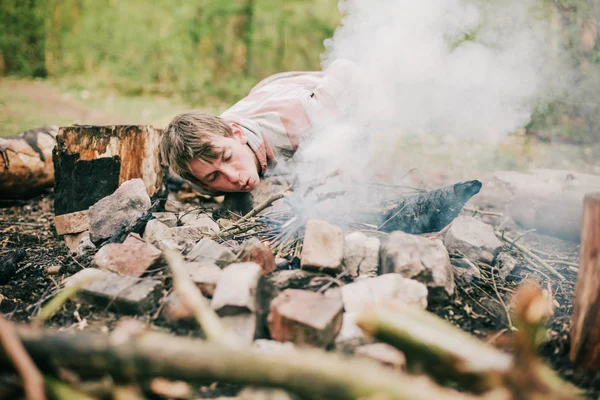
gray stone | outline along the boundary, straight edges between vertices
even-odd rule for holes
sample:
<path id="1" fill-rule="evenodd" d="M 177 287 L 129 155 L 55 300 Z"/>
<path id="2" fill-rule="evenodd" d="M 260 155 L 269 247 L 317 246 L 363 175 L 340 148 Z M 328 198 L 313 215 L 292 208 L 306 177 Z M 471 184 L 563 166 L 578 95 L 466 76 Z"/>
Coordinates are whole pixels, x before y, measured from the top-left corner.
<path id="1" fill-rule="evenodd" d="M 172 212 L 155 212 L 151 214 L 155 219 L 159 221 L 168 227 L 176 227 L 178 224 L 178 217 L 176 213 Z"/>
<path id="2" fill-rule="evenodd" d="M 301 268 L 305 269 L 322 271 L 330 273 L 336 273 L 341 271 L 344 251 L 344 236 L 342 230 L 338 227 L 321 220 L 316 220 L 312 219 L 306 223 L 301 259 Z"/>
<path id="3" fill-rule="evenodd" d="M 213 296 L 219 279 L 222 273 L 222 269 L 213 263 L 203 263 L 193 262 L 191 263 L 186 263 L 185 266 L 190 276 L 190 278 L 200 290 L 204 296 L 211 298 Z"/>
<path id="4" fill-rule="evenodd" d="M 361 329 L 356 325 L 356 319 L 359 313 L 348 312 L 344 312 L 343 317 L 342 326 L 338 335 L 335 340 L 336 343 L 339 343 L 360 340 L 365 338 L 365 336 Z"/>
<path id="5" fill-rule="evenodd" d="M 255 339 L 259 339 L 261 330 L 259 328 L 258 318 L 256 314 L 251 312 L 244 312 L 234 315 L 227 315 L 220 318 L 220 320 L 224 330 L 235 338 L 240 344 L 247 345 L 252 344 Z"/>
<path id="6" fill-rule="evenodd" d="M 373 343 L 371 344 L 367 344 L 356 348 L 355 355 L 362 357 L 369 358 L 378 362 L 387 367 L 399 370 L 403 369 L 406 364 L 406 358 L 403 353 L 391 345 L 384 343 Z"/>
<path id="7" fill-rule="evenodd" d="M 88 232 L 88 234 L 83 236 L 80 240 L 75 251 L 76 256 L 81 256 L 87 253 L 88 253 L 92 252 L 96 250 L 96 246 L 91 241 Z"/>
<path id="8" fill-rule="evenodd" d="M 93 259 L 93 264 L 98 268 L 118 273 L 124 275 L 139 277 L 150 268 L 158 265 L 161 259 L 162 252 L 154 246 L 146 242 L 138 234 L 130 234 L 123 243 L 110 243 L 102 247 L 95 255 Z"/>
<path id="9" fill-rule="evenodd" d="M 143 233 L 143 237 L 147 242 L 152 244 L 160 248 L 162 242 L 168 239 L 173 239 L 175 235 L 171 232 L 169 227 L 158 219 L 151 219 L 146 225 Z"/>
<path id="10" fill-rule="evenodd" d="M 346 312 L 354 313 L 361 312 L 366 306 L 375 305 L 391 300 L 401 301 L 402 303 L 416 306 L 424 310 L 427 306 L 427 300 L 428 292 L 427 287 L 423 284 L 414 280 L 405 278 L 398 274 L 391 273 L 372 278 L 363 279 L 343 286 L 341 290 L 344 307 Z"/>
<path id="11" fill-rule="evenodd" d="M 70 277 L 66 282 L 66 286 L 82 282 L 82 287 L 77 296 L 82 300 L 91 302 L 102 308 L 107 307 L 112 310 L 124 313 L 143 313 L 151 310 L 154 306 L 160 295 L 162 286 L 159 281 L 118 274 L 93 268 L 87 268 Z"/>
<path id="12" fill-rule="evenodd" d="M 460 258 L 452 259 L 451 262 L 452 263 L 455 276 L 461 277 L 468 283 L 472 282 L 474 278 L 480 279 L 482 278 L 480 268 L 472 262 L 467 258 L 462 257 Z"/>
<path id="13" fill-rule="evenodd" d="M 191 226 L 199 228 L 207 234 L 212 234 L 217 233 L 221 230 L 219 226 L 211 217 L 204 213 L 201 213 L 198 211 L 189 212 L 181 213 L 180 218 L 181 223 L 185 226 Z"/>
<path id="14" fill-rule="evenodd" d="M 467 216 L 458 216 L 452 223 L 444 237 L 444 243 L 450 253 L 458 254 L 466 257 L 474 261 L 480 261 L 491 265 L 496 255 L 502 248 L 502 243 L 496 236 L 491 226 L 473 217 Z"/>
<path id="15" fill-rule="evenodd" d="M 142 179 L 137 178 L 125 182 L 112 194 L 100 200 L 89 208 L 90 239 L 95 243 L 108 239 L 117 232 L 131 227 L 151 208 L 151 202 Z"/>
<path id="16" fill-rule="evenodd" d="M 495 262 L 497 267 L 500 269 L 498 274 L 501 278 L 506 280 L 508 276 L 509 276 L 518 264 L 517 260 L 508 254 L 504 253 L 500 253 L 496 258 Z"/>
<path id="17" fill-rule="evenodd" d="M 232 251 L 223 245 L 219 244 L 212 240 L 205 237 L 196 244 L 187 256 L 190 261 L 203 261 L 212 262 L 221 267 L 224 267 L 236 261 L 237 257 Z"/>
<path id="18" fill-rule="evenodd" d="M 351 276 L 355 278 L 359 276 L 364 277 L 370 277 L 377 276 L 379 262 L 380 240 L 375 237 L 370 237 L 361 232 L 354 232 L 345 236 L 344 257 L 343 263 L 346 269 L 350 272 Z"/>
<path id="19" fill-rule="evenodd" d="M 433 240 L 420 236 L 408 234 L 400 231 L 395 231 L 382 241 L 380 253 L 381 267 L 382 274 L 391 273 L 398 273 L 404 277 L 414 279 L 425 284 L 429 290 L 429 300 L 445 299 L 454 293 L 454 281 L 453 272 L 448 253 L 442 242 L 438 240 Z"/>
<path id="20" fill-rule="evenodd" d="M 174 239 L 179 243 L 196 243 L 202 239 L 206 236 L 206 232 L 201 228 L 193 226 L 182 226 L 178 227 L 168 228 Z"/>
<path id="21" fill-rule="evenodd" d="M 261 294 L 259 289 L 261 285 L 262 272 L 261 268 L 258 264 L 251 262 L 231 264 L 223 269 L 211 302 L 211 307 L 221 316 L 242 314 L 248 312 L 255 312 L 259 311 L 259 303 L 257 296 Z"/>
<path id="22" fill-rule="evenodd" d="M 279 271 L 275 271 L 268 275 L 267 279 L 272 283 L 275 288 L 281 291 L 290 288 L 302 288 L 316 275 L 307 271 L 301 270 L 281 270 Z"/>

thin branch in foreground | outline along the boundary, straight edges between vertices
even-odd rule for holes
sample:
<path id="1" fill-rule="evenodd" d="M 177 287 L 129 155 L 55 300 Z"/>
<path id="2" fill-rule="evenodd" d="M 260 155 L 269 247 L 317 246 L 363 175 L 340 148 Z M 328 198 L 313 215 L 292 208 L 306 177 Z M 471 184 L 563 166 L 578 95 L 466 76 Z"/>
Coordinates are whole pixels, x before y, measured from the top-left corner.
<path id="1" fill-rule="evenodd" d="M 17 331 L 12 324 L 0 314 L 0 342 L 8 358 L 18 372 L 23 382 L 26 395 L 29 400 L 46 400 L 44 380 L 42 375 L 30 357 L 20 339 Z"/>
<path id="2" fill-rule="evenodd" d="M 54 332 L 47 330 L 35 330 L 24 327 L 19 329 L 22 341 L 34 359 L 47 368 L 63 368 L 85 371 L 89 376 L 110 374 L 114 378 L 129 381 L 139 381 L 154 377 L 203 383 L 219 381 L 225 383 L 265 387 L 278 387 L 308 398 L 323 398 L 345 400 L 364 398 L 374 398 L 404 400 L 478 400 L 475 396 L 440 387 L 423 377 L 415 377 L 385 368 L 374 361 L 340 356 L 314 349 L 294 349 L 289 351 L 264 353 L 251 349 L 238 348 L 191 338 L 178 337 L 164 333 L 150 332 L 121 341 L 112 340 L 110 335 L 87 332 Z M 0 361 L 4 355 L 0 350 Z"/>
<path id="3" fill-rule="evenodd" d="M 211 308 L 207 300 L 193 283 L 183 265 L 183 259 L 176 251 L 167 248 L 163 246 L 163 255 L 172 273 L 174 289 L 183 304 L 192 314 L 206 336 L 207 339 L 216 343 L 230 346 L 236 343 L 233 337 L 224 330 L 217 315 Z"/>

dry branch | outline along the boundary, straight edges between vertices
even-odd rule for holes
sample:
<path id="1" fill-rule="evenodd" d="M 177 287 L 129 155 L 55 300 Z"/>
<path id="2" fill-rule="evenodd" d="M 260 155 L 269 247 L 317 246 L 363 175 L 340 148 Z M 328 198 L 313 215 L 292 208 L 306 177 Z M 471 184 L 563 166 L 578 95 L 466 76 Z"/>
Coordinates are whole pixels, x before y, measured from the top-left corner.
<path id="1" fill-rule="evenodd" d="M 201 293 L 191 280 L 188 273 L 183 266 L 183 261 L 180 255 L 176 252 L 163 246 L 163 256 L 172 272 L 174 289 L 183 304 L 194 317 L 208 340 L 224 345 L 232 345 L 236 342 L 222 327 L 219 318 L 211 308 L 206 298 Z"/>
<path id="2" fill-rule="evenodd" d="M 430 314 L 403 304 L 395 303 L 365 310 L 357 319 L 358 326 L 369 335 L 394 346 L 405 353 L 410 368 L 423 370 L 438 381 L 443 382 L 449 379 L 454 379 L 470 389 L 480 391 L 491 389 L 502 384 L 502 377 L 508 373 L 513 366 L 513 361 L 511 357 L 479 341 L 457 328 Z"/>
<path id="3" fill-rule="evenodd" d="M 189 338 L 176 337 L 161 333 L 150 332 L 121 341 L 112 340 L 110 336 L 86 332 L 69 333 L 44 331 L 21 328 L 19 332 L 24 345 L 39 365 L 49 369 L 66 368 L 97 375 L 109 374 L 116 378 L 137 381 L 159 376 L 168 379 L 184 380 L 194 382 L 218 382 L 267 387 L 279 387 L 309 398 L 352 399 L 374 397 L 404 400 L 474 400 L 478 397 L 438 387 L 425 378 L 410 377 L 383 367 L 369 360 L 352 359 L 308 349 L 295 349 L 292 354 L 287 352 L 262 354 L 256 351 L 231 347 Z M 5 358 L 7 354 L 0 352 L 0 359 Z"/>
<path id="4" fill-rule="evenodd" d="M 5 356 L 13 365 L 23 380 L 25 392 L 29 400 L 46 400 L 44 381 L 43 377 L 38 369 L 28 354 L 20 339 L 17 331 L 13 325 L 2 316 L 0 314 L 0 342 L 2 350 Z"/>

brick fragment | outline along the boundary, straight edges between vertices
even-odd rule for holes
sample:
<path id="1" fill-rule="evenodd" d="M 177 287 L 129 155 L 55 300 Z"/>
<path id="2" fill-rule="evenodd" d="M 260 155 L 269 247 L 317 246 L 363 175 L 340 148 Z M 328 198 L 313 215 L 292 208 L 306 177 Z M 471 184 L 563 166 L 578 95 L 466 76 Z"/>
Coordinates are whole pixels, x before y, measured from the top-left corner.
<path id="1" fill-rule="evenodd" d="M 344 251 L 344 236 L 342 230 L 338 227 L 321 220 L 310 220 L 306 223 L 301 260 L 301 268 L 303 269 L 323 271 L 329 273 L 336 273 L 341 271 Z"/>
<path id="2" fill-rule="evenodd" d="M 321 294 L 309 291 L 293 289 L 287 289 L 274 299 L 271 303 L 270 312 L 267 320 L 271 336 L 274 340 L 282 342 L 292 342 L 299 345 L 310 345 L 320 347 L 325 347 L 332 343 L 339 332 L 342 324 L 343 305 L 340 299 L 328 297 Z"/>
<path id="3" fill-rule="evenodd" d="M 88 210 L 84 210 L 71 213 L 60 215 L 55 216 L 54 220 L 56 231 L 58 235 L 75 234 L 89 230 L 89 223 Z"/>
<path id="4" fill-rule="evenodd" d="M 97 267 L 101 269 L 119 273 L 119 274 L 139 277 L 149 269 L 155 266 L 160 262 L 162 252 L 154 246 L 146 242 L 137 234 L 130 234 L 123 243 L 110 243 L 102 247 L 96 254 L 93 259 L 93 264 Z"/>
<path id="5" fill-rule="evenodd" d="M 238 258 L 239 261 L 244 262 L 254 262 L 261 266 L 263 275 L 273 272 L 276 268 L 275 258 L 271 250 L 256 238 L 253 238 L 243 243 Z"/>

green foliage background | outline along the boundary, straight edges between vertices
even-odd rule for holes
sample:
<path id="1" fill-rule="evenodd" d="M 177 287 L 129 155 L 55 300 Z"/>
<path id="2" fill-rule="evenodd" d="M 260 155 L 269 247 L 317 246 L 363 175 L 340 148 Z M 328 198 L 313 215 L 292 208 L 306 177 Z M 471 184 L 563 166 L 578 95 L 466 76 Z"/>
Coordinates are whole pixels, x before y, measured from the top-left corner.
<path id="1" fill-rule="evenodd" d="M 0 75 L 13 75 L 67 79 L 70 85 L 86 88 L 93 85 L 116 90 L 123 95 L 158 95 L 181 99 L 188 104 L 196 106 L 232 103 L 246 94 L 257 81 L 273 73 L 286 70 L 319 70 L 324 39 L 331 37 L 341 18 L 336 0 L 158 0 L 152 2 L 137 0 L 0 0 Z M 600 137 L 596 129 L 600 120 L 600 48 L 597 42 L 597 27 L 600 16 L 600 0 L 540 0 L 546 11 L 545 18 L 551 20 L 558 46 L 567 50 L 578 72 L 577 85 L 564 101 L 540 105 L 528 128 L 529 132 L 576 141 L 597 141 Z"/>
<path id="2" fill-rule="evenodd" d="M 203 104 L 212 101 L 234 101 L 244 94 L 257 80 L 275 72 L 293 69 L 320 69 L 319 59 L 324 39 L 331 36 L 340 19 L 336 0 L 281 1 L 271 0 L 160 0 L 152 2 L 140 0 L 3 0 L 0 4 L 0 51 L 5 74 L 62 77 L 91 77 L 126 94 L 146 94 L 177 95 L 189 102 Z"/>

